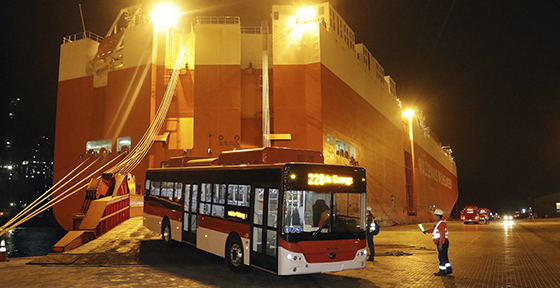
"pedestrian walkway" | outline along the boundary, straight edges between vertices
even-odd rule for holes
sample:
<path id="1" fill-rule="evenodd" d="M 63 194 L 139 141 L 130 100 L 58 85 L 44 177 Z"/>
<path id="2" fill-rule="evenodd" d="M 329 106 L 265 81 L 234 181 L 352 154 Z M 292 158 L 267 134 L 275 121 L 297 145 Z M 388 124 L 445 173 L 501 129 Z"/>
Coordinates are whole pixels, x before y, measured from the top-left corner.
<path id="1" fill-rule="evenodd" d="M 61 253 L 51 253 L 45 256 L 37 257 L 27 264 L 39 264 L 43 265 L 52 264 L 77 265 L 130 265 L 139 264 L 140 258 L 140 246 L 143 241 L 153 241 L 161 239 L 161 235 L 152 232 L 145 228 L 142 223 L 142 217 L 133 217 L 94 240 L 69 251 Z"/>

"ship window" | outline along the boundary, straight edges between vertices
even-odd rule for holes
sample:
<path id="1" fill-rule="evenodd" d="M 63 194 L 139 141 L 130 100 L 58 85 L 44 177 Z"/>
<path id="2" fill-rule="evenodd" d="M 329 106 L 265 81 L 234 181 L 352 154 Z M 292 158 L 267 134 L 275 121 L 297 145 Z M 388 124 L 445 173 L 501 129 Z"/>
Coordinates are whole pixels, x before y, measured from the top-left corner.
<path id="1" fill-rule="evenodd" d="M 117 139 L 117 153 L 121 153 L 123 149 L 123 147 L 129 151 L 130 151 L 131 145 L 131 137 L 121 137 Z"/>
<path id="2" fill-rule="evenodd" d="M 560 214 L 560 202 L 556 202 L 556 208 L 557 212 L 559 212 Z"/>
<path id="3" fill-rule="evenodd" d="M 86 144 L 86 151 L 90 151 L 91 150 L 95 152 L 99 152 L 102 148 L 108 151 L 110 154 L 112 150 L 111 139 L 104 139 L 102 140 L 96 140 L 88 141 Z"/>
<path id="4" fill-rule="evenodd" d="M 345 157 L 348 155 L 349 151 L 349 145 L 343 141 L 338 139 L 336 139 L 336 145 L 337 155 L 339 155 Z"/>
<path id="5" fill-rule="evenodd" d="M 318 15 L 323 15 L 324 13 L 324 6 L 320 6 L 322 7 L 318 7 Z"/>
<path id="6" fill-rule="evenodd" d="M 329 135 L 327 135 L 327 143 L 334 146 L 335 145 L 335 141 L 333 136 Z"/>
<path id="7" fill-rule="evenodd" d="M 279 20 L 279 12 L 277 11 L 276 10 L 273 14 L 274 20 Z"/>

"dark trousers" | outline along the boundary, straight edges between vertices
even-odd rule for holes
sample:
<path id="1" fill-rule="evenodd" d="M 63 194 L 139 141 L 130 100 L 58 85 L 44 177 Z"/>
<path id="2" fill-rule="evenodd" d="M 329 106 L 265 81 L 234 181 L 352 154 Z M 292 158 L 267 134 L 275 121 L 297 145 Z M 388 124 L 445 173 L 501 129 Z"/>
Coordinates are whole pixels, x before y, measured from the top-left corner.
<path id="1" fill-rule="evenodd" d="M 446 239 L 444 243 L 442 245 L 442 249 L 440 250 L 438 249 L 439 269 L 444 272 L 450 273 L 452 271 L 451 269 L 451 265 L 448 256 L 449 241 Z"/>
<path id="2" fill-rule="evenodd" d="M 375 250 L 374 245 L 373 238 L 373 234 L 369 234 L 369 232 L 367 236 L 367 241 L 369 249 L 371 254 L 369 258 L 372 259 L 374 259 Z"/>

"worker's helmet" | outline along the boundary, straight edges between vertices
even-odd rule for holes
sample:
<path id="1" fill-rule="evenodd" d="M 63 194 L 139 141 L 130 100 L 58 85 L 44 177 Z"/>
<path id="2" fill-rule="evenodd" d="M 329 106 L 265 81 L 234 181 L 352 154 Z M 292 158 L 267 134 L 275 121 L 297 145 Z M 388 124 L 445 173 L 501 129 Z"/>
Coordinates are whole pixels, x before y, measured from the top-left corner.
<path id="1" fill-rule="evenodd" d="M 442 210 L 438 208 L 439 209 L 435 209 L 434 214 L 439 216 L 443 216 L 443 210 Z"/>
<path id="2" fill-rule="evenodd" d="M 370 212 L 372 211 L 372 208 L 369 206 L 367 206 L 366 210 Z"/>

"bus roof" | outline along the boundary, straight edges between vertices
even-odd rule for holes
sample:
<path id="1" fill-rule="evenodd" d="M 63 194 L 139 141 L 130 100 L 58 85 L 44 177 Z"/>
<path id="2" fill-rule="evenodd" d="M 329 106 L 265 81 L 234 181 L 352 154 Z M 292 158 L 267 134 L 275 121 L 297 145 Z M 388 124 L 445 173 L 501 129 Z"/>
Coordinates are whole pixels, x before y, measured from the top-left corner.
<path id="1" fill-rule="evenodd" d="M 294 162 L 317 163 L 323 163 L 324 161 L 323 154 L 318 151 L 310 150 L 275 147 L 266 147 L 264 148 L 260 148 L 240 150 L 230 151 L 224 151 L 216 158 L 203 158 L 183 156 L 171 158 L 169 161 L 169 167 L 211 166 L 226 165 L 259 164 L 269 164 Z"/>

